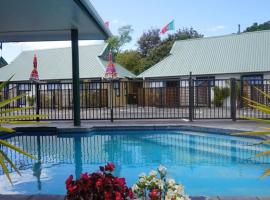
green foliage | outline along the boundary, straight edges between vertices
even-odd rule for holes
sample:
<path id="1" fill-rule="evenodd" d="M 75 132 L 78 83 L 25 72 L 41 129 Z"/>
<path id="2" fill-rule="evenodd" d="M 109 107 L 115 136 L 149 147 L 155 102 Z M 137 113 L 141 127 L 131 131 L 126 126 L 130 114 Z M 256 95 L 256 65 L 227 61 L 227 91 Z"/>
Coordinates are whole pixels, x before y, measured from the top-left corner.
<path id="1" fill-rule="evenodd" d="M 3 108 L 0 112 L 0 131 L 10 133 L 16 132 L 12 129 L 7 127 L 2 126 L 2 124 L 21 124 L 38 123 L 29 121 L 28 122 L 18 121 L 16 120 L 23 119 L 29 119 L 39 117 L 44 117 L 47 115 L 16 115 L 12 113 L 14 112 L 24 110 L 31 108 L 32 107 L 16 108 L 4 109 L 4 106 L 5 106 L 17 100 L 26 96 L 26 94 L 23 94 L 12 98 L 1 101 L 0 102 L 0 108 Z M 9 169 L 8 171 L 7 163 L 9 164 L 11 168 L 15 170 L 18 174 L 20 174 L 13 162 L 8 157 L 5 152 L 0 149 L 0 164 L 3 171 L 7 177 L 10 182 L 11 182 L 11 178 L 9 174 Z M 0 140 L 0 145 L 4 146 L 20 153 L 33 159 L 34 159 L 34 157 L 21 149 L 11 144 L 10 144 L 4 140 Z M 0 91 L 2 91 L 4 87 L 8 84 L 9 81 L 12 77 L 7 81 L 3 82 L 0 86 Z"/>
<path id="2" fill-rule="evenodd" d="M 136 74 L 139 74 L 142 70 L 141 71 L 142 65 L 142 58 L 141 54 L 136 51 L 125 51 L 121 53 L 119 53 L 116 57 L 116 62 L 120 64 L 130 71 Z"/>
<path id="3" fill-rule="evenodd" d="M 159 34 L 160 30 L 158 29 L 151 29 L 143 33 L 143 35 L 141 36 L 137 42 L 139 47 L 138 46 L 138 50 L 143 56 L 147 56 L 153 48 L 157 47 L 161 42 L 160 33 Z"/>
<path id="4" fill-rule="evenodd" d="M 229 97 L 230 93 L 230 88 L 228 87 L 221 87 L 215 86 L 214 89 L 214 100 L 213 102 L 216 107 L 221 107 L 223 105 L 223 101 L 228 97 Z"/>
<path id="5" fill-rule="evenodd" d="M 116 57 L 116 61 L 124 67 L 137 75 L 141 73 L 156 64 L 169 55 L 169 54 L 174 42 L 177 40 L 183 40 L 204 37 L 192 28 L 184 28 L 180 29 L 173 34 L 169 34 L 167 38 L 161 40 L 159 30 L 157 29 L 151 29 L 143 33 L 143 34 L 138 41 L 138 47 L 137 51 L 131 50 L 133 51 L 127 51 L 120 53 Z"/>
<path id="6" fill-rule="evenodd" d="M 258 31 L 266 30 L 270 30 L 270 21 L 266 21 L 268 22 L 261 23 L 263 24 L 253 23 L 254 24 L 246 28 L 247 29 L 243 31 L 245 32 L 249 32 Z"/>
<path id="7" fill-rule="evenodd" d="M 259 136 L 268 136 L 261 142 L 253 144 L 255 145 L 270 144 L 269 136 L 270 132 L 270 128 L 265 128 L 265 130 L 263 131 L 251 132 L 247 132 L 232 134 L 235 135 L 240 135 Z M 243 97 L 243 100 L 247 102 L 248 105 L 252 108 L 262 112 L 262 113 L 269 114 L 270 114 L 270 108 L 269 106 L 265 104 L 259 103 L 250 99 Z M 250 120 L 267 124 L 270 124 L 270 120 L 259 119 L 259 118 L 242 117 L 243 119 L 247 119 Z M 254 88 L 269 101 L 270 101 L 270 95 L 264 92 L 258 88 Z M 267 150 L 261 153 L 258 153 L 255 157 L 269 156 L 270 154 L 270 150 Z M 261 176 L 261 178 L 263 178 L 270 175 L 270 168 L 267 168 Z"/>
<path id="8" fill-rule="evenodd" d="M 27 96 L 27 101 L 29 105 L 30 106 L 34 106 L 36 99 L 36 97 L 34 96 Z"/>
<path id="9" fill-rule="evenodd" d="M 175 34 L 170 34 L 167 39 L 164 40 L 166 41 L 173 41 L 184 40 L 198 38 L 202 38 L 203 36 L 203 35 L 199 33 L 191 27 L 192 28 L 186 28 L 178 29 Z"/>
<path id="10" fill-rule="evenodd" d="M 117 54 L 118 53 L 120 52 L 121 47 L 128 43 L 132 40 L 132 37 L 130 36 L 133 31 L 132 27 L 129 25 L 125 25 L 127 26 L 120 27 L 118 30 L 119 36 L 113 36 L 108 39 L 107 42 L 110 46 L 111 47 L 113 52 Z"/>

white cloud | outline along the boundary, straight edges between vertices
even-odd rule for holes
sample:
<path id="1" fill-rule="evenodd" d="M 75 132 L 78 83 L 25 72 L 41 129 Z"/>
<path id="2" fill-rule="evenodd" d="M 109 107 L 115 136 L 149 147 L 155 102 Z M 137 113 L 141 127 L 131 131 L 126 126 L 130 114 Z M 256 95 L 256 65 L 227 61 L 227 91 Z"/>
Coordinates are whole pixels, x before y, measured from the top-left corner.
<path id="1" fill-rule="evenodd" d="M 222 25 L 219 25 L 212 27 L 207 30 L 214 32 L 222 30 L 226 28 L 226 26 Z"/>

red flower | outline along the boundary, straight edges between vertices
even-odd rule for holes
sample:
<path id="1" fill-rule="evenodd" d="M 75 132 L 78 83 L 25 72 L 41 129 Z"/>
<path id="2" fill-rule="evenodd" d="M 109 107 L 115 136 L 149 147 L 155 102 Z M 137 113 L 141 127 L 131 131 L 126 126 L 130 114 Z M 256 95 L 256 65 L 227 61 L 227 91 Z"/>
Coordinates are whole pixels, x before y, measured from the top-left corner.
<path id="1" fill-rule="evenodd" d="M 153 189 L 149 194 L 150 199 L 153 200 L 157 200 L 159 195 L 159 193 L 157 189 Z"/>
<path id="2" fill-rule="evenodd" d="M 115 192 L 115 200 L 121 200 L 122 199 L 121 194 L 120 192 Z"/>
<path id="3" fill-rule="evenodd" d="M 101 178 L 99 178 L 96 183 L 96 188 L 98 189 L 102 186 L 103 182 Z"/>
<path id="4" fill-rule="evenodd" d="M 115 165 L 113 163 L 109 163 L 105 166 L 101 166 L 99 172 L 92 173 L 90 174 L 86 173 L 82 173 L 79 179 L 75 181 L 73 180 L 73 176 L 69 176 L 69 177 L 66 181 L 67 195 L 67 199 L 73 200 L 82 199 L 91 199 L 92 197 L 99 198 L 106 200 L 122 200 L 130 198 L 133 199 L 133 193 L 130 188 L 127 187 L 125 179 L 123 178 L 114 177 L 111 172 L 115 169 Z"/>
<path id="5" fill-rule="evenodd" d="M 66 185 L 67 186 L 68 186 L 72 183 L 73 179 L 73 176 L 71 174 L 68 179 L 65 181 Z"/>
<path id="6" fill-rule="evenodd" d="M 122 190 L 124 188 L 126 184 L 125 179 L 126 178 L 117 178 L 116 176 L 115 180 L 118 185 L 119 183 L 119 185 L 121 188 Z"/>
<path id="7" fill-rule="evenodd" d="M 68 191 L 69 193 L 73 193 L 77 188 L 77 185 L 73 185 L 68 187 Z"/>
<path id="8" fill-rule="evenodd" d="M 112 163 L 107 163 L 107 165 L 105 167 L 105 171 L 112 171 L 110 172 L 114 171 L 115 167 L 116 166 Z"/>
<path id="9" fill-rule="evenodd" d="M 81 179 L 87 180 L 89 178 L 88 173 L 83 173 L 80 175 Z"/>
<path id="10" fill-rule="evenodd" d="M 134 198 L 134 194 L 132 190 L 133 189 L 128 189 L 128 195 L 132 200 Z"/>
<path id="11" fill-rule="evenodd" d="M 111 200 L 111 194 L 112 196 L 111 192 L 106 191 L 105 194 L 105 200 Z"/>

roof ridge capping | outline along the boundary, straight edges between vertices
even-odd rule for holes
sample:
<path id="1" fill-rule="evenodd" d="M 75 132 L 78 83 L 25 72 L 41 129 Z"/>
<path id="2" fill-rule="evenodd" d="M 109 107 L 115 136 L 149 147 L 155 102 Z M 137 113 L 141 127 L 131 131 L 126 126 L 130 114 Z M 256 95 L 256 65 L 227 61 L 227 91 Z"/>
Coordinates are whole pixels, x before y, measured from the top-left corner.
<path id="1" fill-rule="evenodd" d="M 217 38 L 232 37 L 239 37 L 245 35 L 257 34 L 261 34 L 267 32 L 269 32 L 270 34 L 270 30 L 262 30 L 260 31 L 245 32 L 239 33 L 241 34 L 235 33 L 227 34 L 223 35 L 211 36 L 207 37 L 195 38 L 183 40 L 177 40 L 173 43 L 189 42 L 190 41 L 202 40 L 213 39 Z"/>
<path id="2" fill-rule="evenodd" d="M 63 49 L 68 49 L 72 47 L 70 46 L 66 46 L 64 47 L 54 47 L 50 48 L 38 49 L 32 49 L 24 50 L 20 53 L 26 52 L 30 52 L 41 51 L 56 50 Z M 91 44 L 83 45 L 79 45 L 79 49 L 81 47 L 90 47 L 101 46 L 105 46 L 104 49 L 106 49 L 106 47 L 107 43 L 102 43 L 104 44 Z"/>

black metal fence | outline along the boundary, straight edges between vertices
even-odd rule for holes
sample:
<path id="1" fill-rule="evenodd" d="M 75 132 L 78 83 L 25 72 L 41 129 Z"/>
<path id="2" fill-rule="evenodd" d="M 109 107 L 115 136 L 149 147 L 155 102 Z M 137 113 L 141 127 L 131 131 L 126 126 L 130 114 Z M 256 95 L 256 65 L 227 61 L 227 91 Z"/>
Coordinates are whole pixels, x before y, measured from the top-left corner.
<path id="1" fill-rule="evenodd" d="M 248 117 L 269 118 L 269 115 L 249 107 L 242 97 L 245 97 L 269 106 L 269 100 L 255 88 L 258 88 L 266 93 L 270 94 L 270 80 L 247 80 L 225 79 L 201 78 L 194 79 L 190 78 L 188 79 L 172 79 L 142 80 L 138 79 L 130 80 L 98 81 L 85 81 L 81 82 L 80 91 L 81 115 L 81 120 L 107 120 L 136 119 L 186 119 L 190 120 L 209 119 L 229 119 L 236 120 L 242 117 Z M 13 102 L 1 109 L 1 116 L 15 115 L 36 114 L 36 113 L 48 115 L 40 120 L 73 120 L 72 82 L 52 82 L 35 84 L 31 83 L 15 82 L 10 82 L 0 93 L 0 100 L 5 100 L 26 92 L 27 96 Z M 29 109 L 16 111 L 12 113 L 2 112 L 11 108 L 27 107 L 32 106 Z"/>

